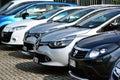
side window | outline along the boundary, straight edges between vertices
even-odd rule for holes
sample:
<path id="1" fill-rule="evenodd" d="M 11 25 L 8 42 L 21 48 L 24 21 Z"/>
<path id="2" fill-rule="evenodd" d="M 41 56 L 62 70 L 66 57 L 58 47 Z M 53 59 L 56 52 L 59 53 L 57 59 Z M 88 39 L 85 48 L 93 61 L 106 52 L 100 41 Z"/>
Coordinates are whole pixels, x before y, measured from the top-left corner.
<path id="1" fill-rule="evenodd" d="M 55 4 L 54 6 L 55 8 L 67 6 L 69 5 L 61 4 Z"/>
<path id="2" fill-rule="evenodd" d="M 101 27 L 101 31 L 100 29 L 99 32 L 103 32 L 115 30 L 119 30 L 120 32 L 120 17 L 116 19 L 111 22 L 107 25 L 102 28 Z"/>
<path id="3" fill-rule="evenodd" d="M 46 10 L 47 11 L 54 9 L 54 6 L 49 4 L 46 4 L 46 8 L 45 6 Z"/>
<path id="4" fill-rule="evenodd" d="M 76 10 L 69 10 L 65 11 L 57 15 L 53 18 L 53 21 L 58 20 L 70 14 L 71 13 L 72 13 Z"/>
<path id="5" fill-rule="evenodd" d="M 46 5 L 35 5 L 31 7 L 26 10 L 26 14 L 27 13 L 30 15 L 28 16 L 33 16 L 36 15 L 34 16 L 38 15 L 42 15 L 42 13 L 46 11 L 45 6 Z"/>
<path id="6" fill-rule="evenodd" d="M 57 20 L 67 15 L 69 13 L 65 12 L 63 12 L 59 14 L 53 18 L 53 21 Z"/>

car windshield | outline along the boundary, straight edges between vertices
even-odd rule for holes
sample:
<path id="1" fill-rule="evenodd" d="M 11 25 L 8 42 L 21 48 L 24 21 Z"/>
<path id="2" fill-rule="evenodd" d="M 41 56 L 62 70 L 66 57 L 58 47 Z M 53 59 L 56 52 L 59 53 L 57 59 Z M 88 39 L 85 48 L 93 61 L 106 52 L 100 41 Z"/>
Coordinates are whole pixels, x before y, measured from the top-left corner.
<path id="1" fill-rule="evenodd" d="M 81 10 L 75 11 L 75 12 L 65 17 L 60 19 L 61 20 L 57 20 L 60 22 L 64 22 L 69 23 L 73 22 L 77 20 L 88 13 L 94 10 L 95 9 L 83 9 Z"/>
<path id="2" fill-rule="evenodd" d="M 55 10 L 45 11 L 47 12 L 42 15 L 38 17 L 32 19 L 38 20 L 42 19 L 46 19 L 50 17 L 56 13 L 57 12 L 62 10 L 64 9 L 53 9 Z"/>
<path id="3" fill-rule="evenodd" d="M 76 27 L 85 28 L 94 28 L 99 26 L 113 17 L 119 14 L 120 14 L 120 11 L 118 10 L 113 10 L 115 11 L 109 10 L 105 10 L 107 11 L 103 11 L 96 14 L 93 14 L 86 18 L 80 21 L 76 26 Z"/>
<path id="4" fill-rule="evenodd" d="M 17 13 L 28 6 L 30 4 L 24 4 L 24 5 L 17 7 L 12 8 L 8 10 L 4 11 L 0 13 L 2 15 L 12 15 Z"/>
<path id="5" fill-rule="evenodd" d="M 15 4 L 13 2 L 9 2 L 9 4 L 7 4 L 3 7 L 0 9 L 0 13 L 1 11 L 0 15 L 2 12 L 2 14 L 7 13 L 10 11 L 12 11 L 12 10 L 17 8 L 26 4 L 27 5 L 29 3 L 33 3 L 31 2 L 26 2 L 22 3 L 12 6 L 10 5 Z"/>

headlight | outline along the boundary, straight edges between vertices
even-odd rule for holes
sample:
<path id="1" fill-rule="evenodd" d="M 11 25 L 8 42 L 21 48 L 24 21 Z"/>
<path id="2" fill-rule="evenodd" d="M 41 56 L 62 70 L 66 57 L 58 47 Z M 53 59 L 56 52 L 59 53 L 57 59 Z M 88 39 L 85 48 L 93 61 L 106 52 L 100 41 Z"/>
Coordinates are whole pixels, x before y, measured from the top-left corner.
<path id="1" fill-rule="evenodd" d="M 24 29 L 26 26 L 19 26 L 11 28 L 10 27 L 9 32 L 14 32 L 15 31 Z"/>
<path id="2" fill-rule="evenodd" d="M 95 58 L 99 56 L 106 55 L 106 54 L 111 52 L 115 50 L 119 47 L 117 44 L 111 43 L 109 44 L 104 44 L 96 47 L 91 50 L 88 56 L 91 58 Z"/>
<path id="3" fill-rule="evenodd" d="M 66 37 L 57 41 L 51 42 L 48 44 L 50 48 L 61 48 L 65 47 L 71 43 L 75 38 L 77 36 L 74 35 L 72 36 Z"/>

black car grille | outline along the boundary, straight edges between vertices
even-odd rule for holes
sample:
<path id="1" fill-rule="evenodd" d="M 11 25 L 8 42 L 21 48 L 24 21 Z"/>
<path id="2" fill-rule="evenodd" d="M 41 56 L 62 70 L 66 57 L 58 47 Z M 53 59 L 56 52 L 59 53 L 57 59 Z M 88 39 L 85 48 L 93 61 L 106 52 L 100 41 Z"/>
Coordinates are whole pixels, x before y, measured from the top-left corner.
<path id="1" fill-rule="evenodd" d="M 89 50 L 80 50 L 73 48 L 72 53 L 71 51 L 71 55 L 72 57 L 80 59 L 85 57 Z"/>
<path id="2" fill-rule="evenodd" d="M 12 34 L 14 32 L 2 32 L 1 36 L 1 40 L 4 42 L 9 42 Z"/>
<path id="3" fill-rule="evenodd" d="M 40 37 L 40 34 L 38 33 L 26 33 L 24 38 L 25 40 L 29 37 L 33 37 L 31 36 L 38 38 Z"/>
<path id="4" fill-rule="evenodd" d="M 27 48 L 27 50 L 33 50 L 33 48 L 34 44 L 26 43 L 24 41 L 24 46 L 28 47 Z"/>

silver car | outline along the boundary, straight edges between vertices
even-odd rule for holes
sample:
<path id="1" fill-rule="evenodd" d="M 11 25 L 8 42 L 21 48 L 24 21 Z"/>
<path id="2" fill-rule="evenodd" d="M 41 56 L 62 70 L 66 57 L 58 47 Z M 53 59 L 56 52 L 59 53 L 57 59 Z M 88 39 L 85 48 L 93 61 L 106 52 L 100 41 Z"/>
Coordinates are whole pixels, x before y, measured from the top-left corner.
<path id="1" fill-rule="evenodd" d="M 89 36 L 90 36 L 104 32 L 114 30 L 118 28 L 119 27 L 113 27 L 110 25 L 115 25 L 117 21 L 120 21 L 120 10 L 118 9 L 113 9 L 109 10 L 103 11 L 96 13 L 98 14 L 93 14 L 79 22 L 77 24 L 66 29 L 61 30 L 54 32 L 51 33 L 46 35 L 41 38 L 40 39 L 36 44 L 35 48 L 36 52 L 33 60 L 37 63 L 42 65 L 51 66 L 67 66 L 68 64 L 68 55 L 71 51 L 74 45 L 77 41 Z"/>
<path id="2" fill-rule="evenodd" d="M 33 49 L 34 44 L 39 36 L 40 39 L 40 37 L 45 35 L 46 34 L 62 29 L 67 28 L 67 27 L 75 25 L 76 23 L 85 18 L 91 15 L 92 14 L 96 14 L 102 11 L 108 10 L 110 8 L 106 7 L 108 8 L 94 7 L 88 7 L 83 9 L 82 9 L 78 11 L 74 12 L 71 14 L 61 19 L 54 22 L 50 22 L 40 25 L 37 26 L 33 28 L 26 32 L 24 39 L 24 45 L 22 53 L 24 53 L 28 55 L 32 55 L 30 54 L 35 51 Z"/>

